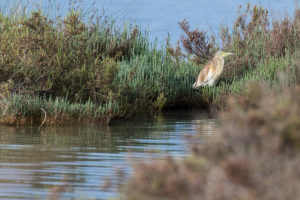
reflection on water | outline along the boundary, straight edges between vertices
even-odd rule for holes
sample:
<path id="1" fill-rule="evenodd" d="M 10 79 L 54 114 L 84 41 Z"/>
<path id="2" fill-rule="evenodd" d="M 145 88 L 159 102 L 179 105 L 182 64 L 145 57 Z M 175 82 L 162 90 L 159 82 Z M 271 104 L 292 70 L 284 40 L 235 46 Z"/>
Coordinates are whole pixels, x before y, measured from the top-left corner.
<path id="1" fill-rule="evenodd" d="M 89 199 L 106 199 L 116 195 L 115 187 L 106 191 L 101 187 L 104 183 L 104 180 L 108 177 L 114 182 L 118 178 L 115 176 L 116 170 L 121 169 L 128 173 L 131 171 L 130 164 L 149 161 L 152 158 L 161 158 L 165 155 L 184 156 L 188 151 L 187 145 L 185 137 L 192 135 L 196 132 L 203 134 L 209 134 L 214 132 L 218 126 L 218 122 L 213 119 L 206 119 L 197 114 L 184 113 L 171 113 L 158 117 L 153 120 L 142 119 L 116 123 L 107 128 L 91 127 L 79 127 L 45 128 L 41 130 L 37 128 L 22 128 L 0 127 L 0 199 L 44 199 L 48 197 L 50 192 L 56 187 L 68 183 L 69 186 L 66 191 L 62 194 L 64 199 L 80 198 Z"/>

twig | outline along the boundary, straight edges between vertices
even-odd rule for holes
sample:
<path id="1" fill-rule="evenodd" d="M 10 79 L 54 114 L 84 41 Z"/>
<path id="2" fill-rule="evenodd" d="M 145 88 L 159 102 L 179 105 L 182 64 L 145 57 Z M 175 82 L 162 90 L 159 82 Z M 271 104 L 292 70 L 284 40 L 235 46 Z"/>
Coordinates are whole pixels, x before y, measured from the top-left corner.
<path id="1" fill-rule="evenodd" d="M 42 108 L 40 108 L 44 113 L 45 114 L 44 119 L 40 126 L 38 127 L 41 128 L 43 126 L 47 118 L 47 114 L 45 110 Z"/>

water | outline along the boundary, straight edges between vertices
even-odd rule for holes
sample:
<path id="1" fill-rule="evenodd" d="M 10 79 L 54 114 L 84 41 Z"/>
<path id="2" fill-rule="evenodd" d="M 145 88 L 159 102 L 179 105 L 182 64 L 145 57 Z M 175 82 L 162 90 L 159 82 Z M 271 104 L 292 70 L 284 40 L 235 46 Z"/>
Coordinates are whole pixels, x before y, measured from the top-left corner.
<path id="1" fill-rule="evenodd" d="M 120 24 L 124 21 L 135 22 L 143 28 L 149 30 L 149 37 L 152 42 L 156 39 L 162 44 L 170 33 L 171 44 L 179 40 L 182 33 L 177 23 L 185 18 L 190 22 L 192 28 L 198 28 L 209 31 L 217 36 L 220 24 L 225 24 L 231 27 L 237 16 L 237 10 L 240 5 L 244 6 L 249 3 L 269 8 L 272 10 L 272 16 L 281 17 L 286 13 L 292 16 L 298 0 L 211 0 L 213 1 L 205 0 L 135 0 L 91 0 L 73 1 L 70 2 L 80 2 L 75 5 L 85 10 L 90 14 L 95 8 L 100 10 L 104 9 L 107 15 L 112 15 Z M 44 11 L 50 15 L 64 15 L 70 6 L 69 0 L 62 1 L 54 0 L 25 0 L 27 1 L 22 1 L 25 5 L 28 1 L 32 5 L 31 8 L 36 7 L 40 7 L 44 9 Z M 0 6 L 17 4 L 15 2 L 21 0 L 0 0 Z"/>
<path id="2" fill-rule="evenodd" d="M 37 128 L 22 128 L 0 127 L 0 199 L 47 199 L 56 186 L 67 184 L 68 186 L 62 196 L 62 199 L 82 198 L 85 199 L 105 199 L 116 196 L 116 183 L 118 178 L 117 173 L 121 168 L 128 175 L 131 171 L 131 164 L 143 162 L 148 162 L 154 159 L 161 159 L 167 155 L 171 155 L 175 157 L 180 158 L 188 153 L 189 149 L 187 145 L 188 141 L 186 137 L 199 133 L 203 135 L 213 134 L 219 125 L 217 120 L 209 119 L 198 114 L 184 111 L 184 112 L 169 113 L 151 120 L 141 119 L 126 121 L 115 123 L 110 127 L 105 128 L 95 127 L 75 127 L 53 128 L 45 128 L 41 130 Z M 110 177 L 113 187 L 107 190 L 102 187 Z"/>

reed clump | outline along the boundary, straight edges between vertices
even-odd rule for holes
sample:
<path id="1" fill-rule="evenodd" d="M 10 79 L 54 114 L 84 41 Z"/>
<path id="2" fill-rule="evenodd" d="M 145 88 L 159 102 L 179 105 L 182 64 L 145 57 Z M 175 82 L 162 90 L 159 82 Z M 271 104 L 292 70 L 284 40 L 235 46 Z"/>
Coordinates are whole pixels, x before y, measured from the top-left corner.
<path id="1" fill-rule="evenodd" d="M 214 200 L 221 199 L 297 199 L 299 195 L 300 173 L 299 161 L 300 139 L 300 87 L 296 86 L 289 88 L 283 87 L 275 91 L 252 83 L 249 87 L 246 97 L 230 97 L 227 103 L 228 108 L 219 114 L 222 124 L 221 132 L 211 137 L 205 137 L 203 142 L 194 144 L 192 154 L 184 160 L 176 160 L 169 157 L 162 161 L 154 161 L 149 164 L 137 165 L 132 176 L 126 184 L 122 186 L 120 199 L 134 200 L 139 199 L 206 199 Z"/>

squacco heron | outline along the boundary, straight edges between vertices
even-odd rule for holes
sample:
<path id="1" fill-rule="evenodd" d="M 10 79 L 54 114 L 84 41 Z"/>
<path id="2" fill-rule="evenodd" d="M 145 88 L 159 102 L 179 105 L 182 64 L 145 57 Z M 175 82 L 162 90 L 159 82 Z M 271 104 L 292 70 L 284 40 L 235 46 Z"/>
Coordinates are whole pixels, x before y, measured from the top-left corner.
<path id="1" fill-rule="evenodd" d="M 234 54 L 235 53 L 230 53 L 219 51 L 218 51 L 214 57 L 204 66 L 198 75 L 195 82 L 192 87 L 194 88 L 192 89 L 197 89 L 203 86 L 213 86 L 217 84 L 223 71 L 224 65 L 224 59 L 226 56 Z"/>

